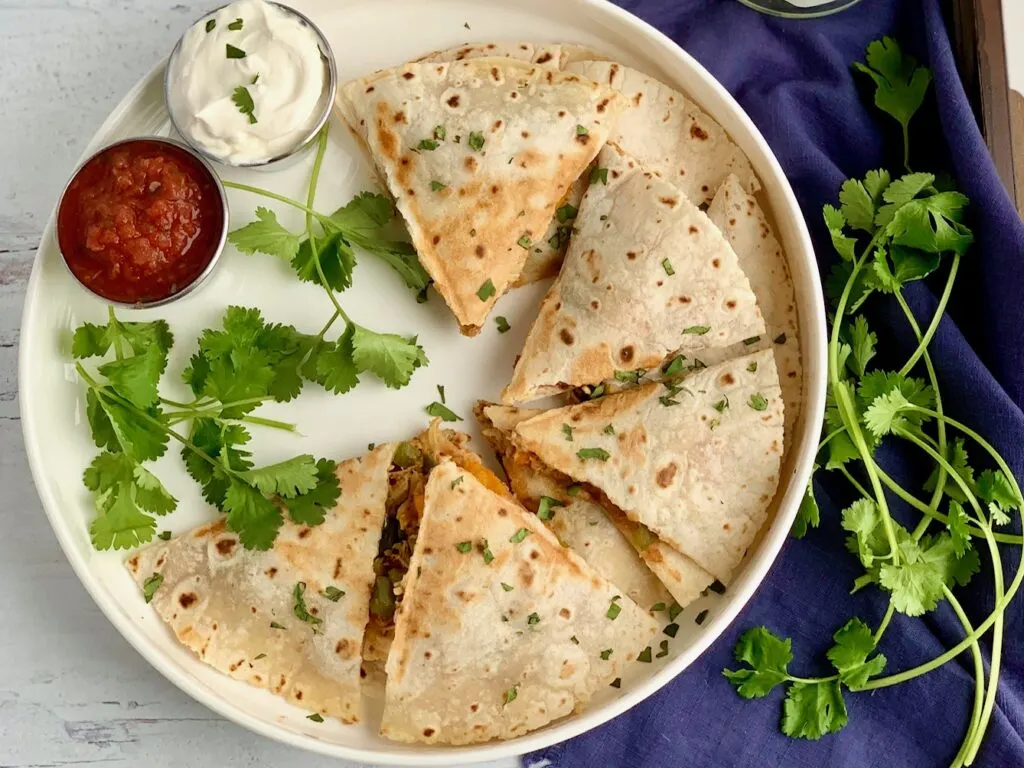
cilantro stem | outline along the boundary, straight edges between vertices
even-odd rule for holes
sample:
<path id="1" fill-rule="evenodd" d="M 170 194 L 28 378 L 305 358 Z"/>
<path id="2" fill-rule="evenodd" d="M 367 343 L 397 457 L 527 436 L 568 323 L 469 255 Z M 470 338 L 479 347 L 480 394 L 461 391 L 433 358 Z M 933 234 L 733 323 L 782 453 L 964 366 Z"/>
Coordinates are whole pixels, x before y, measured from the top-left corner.
<path id="1" fill-rule="evenodd" d="M 310 207 L 296 200 L 256 187 L 244 184 L 224 180 L 221 184 L 225 187 L 247 192 L 273 199 L 291 206 L 310 214 L 315 217 L 321 222 L 329 222 L 330 217 L 317 212 Z"/>
<path id="2" fill-rule="evenodd" d="M 205 398 L 198 398 L 190 403 L 186 403 L 172 400 L 161 396 L 159 399 L 162 404 L 177 408 L 186 409 L 192 409 L 203 406 L 203 400 L 212 401 Z"/>
<path id="3" fill-rule="evenodd" d="M 948 303 L 958 270 L 961 257 L 959 253 L 954 252 L 953 259 L 943 292 L 941 296 L 930 324 L 923 337 L 918 333 L 919 344 L 917 348 L 900 370 L 899 375 L 907 375 L 920 358 L 926 351 L 937 330 Z M 905 313 L 912 317 L 909 308 L 901 301 Z M 901 293 L 897 292 L 897 298 L 902 299 Z"/>
<path id="4" fill-rule="evenodd" d="M 297 432 L 297 426 L 291 423 L 260 417 L 247 415 L 237 419 L 229 419 L 223 420 L 229 423 L 245 423 L 277 429 L 290 432 Z"/>
<path id="5" fill-rule="evenodd" d="M 911 431 L 897 425 L 893 430 L 894 434 L 916 445 L 928 454 L 940 467 L 944 467 L 948 475 L 957 483 L 977 515 L 981 518 L 983 514 L 977 498 L 967 483 L 949 462 L 946 458 Z"/>
<path id="6" fill-rule="evenodd" d="M 990 655 L 988 688 L 974 741 L 965 756 L 965 765 L 972 764 L 980 747 L 981 737 L 985 732 L 993 711 L 998 684 L 1003 640 L 1003 610 L 996 613 L 996 620 L 993 627 L 992 649 Z M 992 536 L 988 523 L 982 518 L 977 523 L 985 531 L 993 568 L 996 603 L 1004 597 L 1004 584 L 1002 560 L 997 545 Z"/>
<path id="7" fill-rule="evenodd" d="M 888 627 L 895 611 L 895 607 L 891 599 L 890 599 L 885 613 L 879 625 L 874 634 L 873 639 L 875 645 L 877 646 Z"/>
<path id="8" fill-rule="evenodd" d="M 985 676 L 983 660 L 978 643 L 974 642 L 971 646 L 971 651 L 974 665 L 975 687 L 975 695 L 971 718 L 965 738 L 951 768 L 962 765 L 970 748 L 969 746 L 979 733 L 979 725 L 981 720 L 983 700 L 985 695 L 984 682 Z M 958 601 L 948 586 L 942 585 L 943 592 L 950 605 L 968 634 L 973 633 L 973 628 L 969 619 Z"/>

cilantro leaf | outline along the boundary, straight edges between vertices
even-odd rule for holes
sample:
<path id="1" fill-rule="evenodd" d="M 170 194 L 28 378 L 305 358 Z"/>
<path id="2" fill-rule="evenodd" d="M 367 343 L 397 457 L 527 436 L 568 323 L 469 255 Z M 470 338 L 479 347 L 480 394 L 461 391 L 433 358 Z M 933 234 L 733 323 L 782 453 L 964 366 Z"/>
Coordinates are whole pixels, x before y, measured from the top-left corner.
<path id="1" fill-rule="evenodd" d="M 136 503 L 142 509 L 158 515 L 166 515 L 177 507 L 177 499 L 166 489 L 158 478 L 143 467 L 136 465 L 133 469 L 132 478 L 134 485 Z"/>
<path id="2" fill-rule="evenodd" d="M 158 383 L 167 363 L 166 353 L 155 346 L 151 346 L 144 353 L 106 363 L 98 367 L 99 373 L 106 377 L 117 392 L 139 408 L 146 409 L 156 404 L 158 400 Z"/>
<path id="3" fill-rule="evenodd" d="M 84 323 L 73 332 L 71 353 L 74 358 L 79 359 L 105 355 L 111 346 L 112 341 L 108 333 L 107 326 L 102 326 L 89 323 Z"/>
<path id="4" fill-rule="evenodd" d="M 94 438 L 98 445 L 114 451 L 122 451 L 138 463 L 160 458 L 166 450 L 168 435 L 160 426 L 162 419 L 160 412 L 155 408 L 145 409 L 145 419 L 125 406 L 105 396 L 96 395 L 93 389 L 87 395 L 87 410 Z"/>
<path id="5" fill-rule="evenodd" d="M 841 204 L 841 213 L 850 227 L 862 230 L 870 234 L 875 230 L 874 218 L 882 200 L 882 195 L 890 181 L 889 173 L 884 170 L 873 170 L 868 172 L 864 180 L 849 179 L 843 183 L 839 196 Z"/>
<path id="6" fill-rule="evenodd" d="M 335 462 L 325 459 L 321 459 L 316 462 L 316 486 L 309 491 L 295 497 L 286 499 L 282 502 L 288 510 L 290 518 L 295 522 L 314 526 L 320 524 L 324 521 L 325 511 L 334 507 L 341 492 L 339 481 L 335 473 L 336 469 Z"/>
<path id="7" fill-rule="evenodd" d="M 314 457 L 307 453 L 278 463 L 243 471 L 241 476 L 264 495 L 279 495 L 286 498 L 290 498 L 314 489 L 317 484 L 317 473 Z"/>
<path id="8" fill-rule="evenodd" d="M 394 334 L 378 333 L 357 325 L 353 324 L 353 360 L 358 371 L 373 373 L 389 388 L 401 388 L 408 384 L 414 371 L 429 362 L 422 347 L 416 343 L 416 337 L 407 338 Z"/>
<path id="9" fill-rule="evenodd" d="M 935 180 L 934 175 L 926 173 L 908 173 L 890 184 L 883 193 L 883 198 L 887 204 L 882 206 L 877 213 L 875 223 L 879 226 L 886 226 L 891 223 L 897 211 L 916 197 L 922 192 L 932 186 Z"/>
<path id="10" fill-rule="evenodd" d="M 893 117 L 906 129 L 911 119 L 922 104 L 931 80 L 931 73 L 927 68 L 919 66 L 913 57 L 903 53 L 897 42 L 892 37 L 884 37 L 869 44 L 866 51 L 866 63 L 856 62 L 854 67 L 872 78 L 876 86 L 874 101 L 877 107 Z"/>
<path id="11" fill-rule="evenodd" d="M 974 487 L 974 470 L 968 463 L 968 459 L 963 440 L 958 438 L 947 446 L 947 460 L 965 482 L 969 488 Z M 951 499 L 961 503 L 967 503 L 967 498 L 960 486 L 953 478 L 947 476 L 944 485 L 943 492 Z M 924 491 L 931 492 L 935 491 L 940 468 L 936 466 L 923 485 Z"/>
<path id="12" fill-rule="evenodd" d="M 375 236 L 381 228 L 392 220 L 394 213 L 394 205 L 385 195 L 363 191 L 345 205 L 332 213 L 324 224 L 325 230 L 332 234 L 336 232 L 351 236 Z"/>
<path id="13" fill-rule="evenodd" d="M 855 259 L 856 239 L 845 235 L 843 231 L 847 223 L 845 216 L 841 211 L 830 205 L 824 205 L 823 210 L 824 219 L 830 235 L 834 248 L 843 260 L 851 262 Z"/>
<path id="14" fill-rule="evenodd" d="M 358 372 L 354 358 L 353 337 L 355 329 L 349 326 L 335 344 L 325 348 L 318 352 L 315 362 L 315 369 L 316 381 L 322 385 L 325 389 L 336 394 L 342 394 L 351 390 L 359 383 Z"/>
<path id="15" fill-rule="evenodd" d="M 352 250 L 341 234 L 333 234 L 324 240 L 316 242 L 317 253 L 314 258 L 313 247 L 308 238 L 302 241 L 290 263 L 300 279 L 318 285 L 325 285 L 317 269 L 317 260 L 329 288 L 340 293 L 351 286 L 356 259 Z"/>
<path id="16" fill-rule="evenodd" d="M 867 659 L 875 649 L 875 640 L 870 628 L 856 616 L 835 633 L 833 637 L 835 644 L 827 653 L 827 657 L 839 673 L 840 681 L 853 689 L 863 686 L 869 678 L 881 674 L 886 664 L 886 657 L 879 653 L 869 660 Z"/>
<path id="17" fill-rule="evenodd" d="M 97 550 L 116 549 L 131 549 L 151 540 L 156 530 L 156 523 L 153 517 L 140 510 L 135 500 L 130 484 L 122 482 L 96 497 L 95 503 L 98 514 L 91 524 L 89 530 L 92 543 Z"/>
<path id="18" fill-rule="evenodd" d="M 251 453 L 238 447 L 249 442 L 250 436 L 244 428 L 236 425 L 224 430 L 215 420 L 207 418 L 194 419 L 188 437 L 191 444 L 214 460 L 212 464 L 188 448 L 181 449 L 187 472 L 202 486 L 204 500 L 223 511 L 225 495 L 229 484 L 229 476 L 224 472 L 223 465 L 227 465 L 232 470 L 242 472 L 252 468 Z"/>
<path id="19" fill-rule="evenodd" d="M 792 535 L 796 538 L 804 538 L 809 528 L 817 528 L 820 522 L 820 511 L 814 495 L 813 481 L 809 480 L 804 496 L 798 509 L 797 515 L 792 528 Z M 817 465 L 811 473 L 817 470 Z"/>
<path id="20" fill-rule="evenodd" d="M 782 732 L 791 737 L 818 740 L 825 734 L 840 731 L 847 723 L 848 717 L 845 704 L 838 681 L 815 683 L 793 683 L 789 686 L 783 708 Z"/>
<path id="21" fill-rule="evenodd" d="M 439 418 L 445 422 L 451 422 L 462 421 L 463 419 L 442 403 L 435 401 L 425 407 L 425 412 L 430 416 L 434 418 Z"/>
<path id="22" fill-rule="evenodd" d="M 971 545 L 968 517 L 963 507 L 958 501 L 951 499 L 949 503 L 949 511 L 947 525 L 951 540 L 953 550 L 957 557 L 962 557 Z"/>
<path id="23" fill-rule="evenodd" d="M 916 199 L 901 206 L 887 226 L 887 232 L 892 238 L 894 244 L 919 249 L 928 253 L 937 253 L 952 251 L 963 255 L 974 239 L 970 230 L 961 223 L 962 211 L 968 201 L 967 197 L 957 192 L 943 192 L 924 198 Z"/>
<path id="24" fill-rule="evenodd" d="M 1002 471 L 987 469 L 980 473 L 977 480 L 976 491 L 978 498 L 988 503 L 990 513 L 995 524 L 1000 525 L 1007 525 L 1011 520 L 1007 512 L 1021 509 L 1022 502 Z"/>
<path id="25" fill-rule="evenodd" d="M 227 514 L 227 527 L 238 534 L 243 546 L 248 549 L 267 550 L 272 546 L 283 520 L 280 509 L 260 493 L 256 488 L 235 480 L 230 480 L 224 498 L 224 507 Z"/>
<path id="26" fill-rule="evenodd" d="M 778 637 L 763 626 L 748 630 L 741 636 L 734 650 L 736 661 L 749 665 L 738 670 L 723 670 L 723 674 L 735 687 L 739 695 L 747 699 L 764 697 L 777 685 L 789 679 L 788 665 L 793 659 L 790 639 Z"/>
<path id="27" fill-rule="evenodd" d="M 229 233 L 228 241 L 244 254 L 262 253 L 291 261 L 296 255 L 300 246 L 300 238 L 279 224 L 276 213 L 265 207 L 258 207 L 255 213 L 257 220 Z"/>
<path id="28" fill-rule="evenodd" d="M 845 363 L 858 378 L 865 376 L 867 365 L 875 355 L 875 346 L 877 342 L 877 335 L 870 331 L 865 316 L 857 315 L 853 320 L 853 324 L 845 326 L 841 335 L 850 346 L 851 355 Z"/>
<path id="29" fill-rule="evenodd" d="M 857 555 L 863 566 L 870 571 L 874 565 L 877 558 L 888 554 L 888 542 L 881 530 L 881 514 L 874 502 L 866 499 L 858 499 L 842 512 L 842 528 L 852 534 L 848 539 L 847 547 L 852 553 Z"/>

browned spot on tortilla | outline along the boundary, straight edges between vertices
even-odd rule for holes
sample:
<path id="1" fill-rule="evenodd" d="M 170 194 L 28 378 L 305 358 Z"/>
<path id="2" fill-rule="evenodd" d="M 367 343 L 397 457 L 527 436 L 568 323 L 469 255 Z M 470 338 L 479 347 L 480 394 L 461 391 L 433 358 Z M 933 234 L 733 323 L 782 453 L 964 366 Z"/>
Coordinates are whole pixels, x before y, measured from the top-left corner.
<path id="1" fill-rule="evenodd" d="M 545 73 L 545 78 L 548 84 L 552 84 L 554 80 L 554 73 L 550 70 Z"/>
<path id="2" fill-rule="evenodd" d="M 720 378 L 720 382 L 725 385 L 731 385 L 735 383 L 735 380 L 733 376 L 730 372 L 725 372 Z"/>
<path id="3" fill-rule="evenodd" d="M 410 158 L 407 156 L 403 156 L 400 160 L 400 165 L 403 166 L 408 166 L 410 162 Z"/>
<path id="4" fill-rule="evenodd" d="M 179 596 L 179 604 L 184 609 L 188 608 L 198 600 L 197 594 L 189 592 L 190 593 L 184 593 Z"/>
<path id="5" fill-rule="evenodd" d="M 566 116 L 567 112 L 564 110 L 559 110 L 557 114 L 561 118 Z"/>
<path id="6" fill-rule="evenodd" d="M 434 235 L 432 239 L 432 244 L 435 245 L 439 244 L 439 243 L 441 239 L 440 235 Z"/>
<path id="7" fill-rule="evenodd" d="M 691 302 L 691 298 L 687 296 L 679 296 L 678 299 L 679 303 L 684 304 L 690 303 Z"/>
<path id="8" fill-rule="evenodd" d="M 508 512 L 505 508 L 499 508 L 498 513 L 499 517 L 503 517 L 507 516 Z"/>
<path id="9" fill-rule="evenodd" d="M 787 373 L 787 377 L 790 378 L 795 378 L 797 377 L 797 373 L 795 371 L 791 371 Z"/>
<path id="10" fill-rule="evenodd" d="M 716 258 L 712 260 L 712 264 L 714 268 L 719 268 L 720 266 L 720 258 Z"/>
<path id="11" fill-rule="evenodd" d="M 674 207 L 678 202 L 676 198 L 670 197 L 661 197 L 660 202 L 670 207 Z"/>
<path id="12" fill-rule="evenodd" d="M 546 52 L 538 57 L 535 63 L 541 64 L 545 63 L 549 61 L 553 58 L 551 52 Z"/>
<path id="13" fill-rule="evenodd" d="M 477 712 L 479 708 L 479 704 L 478 703 L 474 703 L 470 705 L 470 710 L 473 712 Z"/>
<path id="14" fill-rule="evenodd" d="M 448 99 L 446 103 L 449 107 L 456 108 L 459 106 L 460 101 L 460 97 L 457 93 Z"/>
<path id="15" fill-rule="evenodd" d="M 734 218 L 730 218 L 729 221 L 730 226 L 735 226 L 736 224 L 736 219 Z"/>
<path id="16" fill-rule="evenodd" d="M 632 251 L 628 251 L 630 252 L 627 252 L 627 258 L 630 260 L 635 260 L 637 256 L 636 252 Z"/>
<path id="17" fill-rule="evenodd" d="M 657 287 L 662 287 L 664 283 L 664 281 L 662 280 L 658 280 L 656 283 Z"/>
<path id="18" fill-rule="evenodd" d="M 702 141 L 708 139 L 708 134 L 701 126 L 696 123 L 693 123 L 690 128 L 690 135 L 694 138 Z"/>
<path id="19" fill-rule="evenodd" d="M 730 309 L 735 309 L 738 303 L 734 300 L 728 300 L 726 303 L 727 308 Z"/>
<path id="20" fill-rule="evenodd" d="M 365 89 L 365 93 L 370 93 L 374 91 L 375 90 L 375 86 L 371 85 Z"/>
<path id="21" fill-rule="evenodd" d="M 500 118 L 493 123 L 491 130 L 492 132 L 496 132 L 503 126 L 503 122 Z"/>
<path id="22" fill-rule="evenodd" d="M 637 492 L 637 487 L 634 485 L 630 485 L 627 489 L 627 493 L 630 495 L 635 495 Z"/>
<path id="23" fill-rule="evenodd" d="M 311 533 L 311 529 L 308 527 L 303 527 L 297 534 L 297 538 L 303 539 L 307 537 Z"/>
<path id="24" fill-rule="evenodd" d="M 413 188 L 409 188 L 405 190 L 408 196 L 415 196 L 415 192 Z"/>
<path id="25" fill-rule="evenodd" d="M 396 123 L 403 123 L 407 122 L 405 112 L 400 110 L 393 115 L 393 121 Z"/>
<path id="26" fill-rule="evenodd" d="M 498 194 L 500 190 L 500 186 L 496 184 L 495 184 L 491 186 L 490 190 L 492 194 Z"/>
<path id="27" fill-rule="evenodd" d="M 600 305 L 599 301 L 595 299 L 591 301 L 591 305 L 592 309 L 597 310 L 599 310 L 600 306 Z"/>
<path id="28" fill-rule="evenodd" d="M 709 187 L 706 185 L 702 185 L 701 190 L 706 193 L 709 191 Z"/>
<path id="29" fill-rule="evenodd" d="M 723 523 L 722 528 L 723 530 L 727 531 L 731 530 L 731 528 L 730 524 L 726 522 L 727 523 Z"/>
<path id="30" fill-rule="evenodd" d="M 425 555 L 429 555 L 433 553 L 433 549 L 429 546 L 425 546 L 424 549 L 424 553 Z"/>
<path id="31" fill-rule="evenodd" d="M 236 671 L 245 661 L 244 657 L 238 661 L 233 663 L 229 665 L 229 671 L 232 672 Z"/>
<path id="32" fill-rule="evenodd" d="M 138 569 L 139 561 L 138 556 L 136 555 L 129 559 L 129 564 L 130 568 L 134 571 Z"/>
<path id="33" fill-rule="evenodd" d="M 567 345 L 572 345 L 574 342 L 574 337 L 571 332 L 567 329 L 563 328 L 560 332 L 559 336 L 563 343 Z"/>
<path id="34" fill-rule="evenodd" d="M 274 578 L 278 570 L 277 568 L 273 566 L 265 570 L 265 575 L 270 578 Z"/>
<path id="35" fill-rule="evenodd" d="M 218 540 L 215 546 L 219 554 L 223 556 L 229 555 L 234 549 L 236 542 L 233 538 L 224 538 L 219 540 Z"/>
<path id="36" fill-rule="evenodd" d="M 414 73 L 410 72 L 407 71 L 402 74 L 403 79 L 409 80 L 414 79 L 415 75 Z"/>
<path id="37" fill-rule="evenodd" d="M 532 585 L 534 577 L 533 571 L 530 565 L 526 561 L 521 561 L 519 565 L 519 571 L 520 581 L 524 587 L 529 587 Z"/>
<path id="38" fill-rule="evenodd" d="M 477 245 L 475 248 L 475 256 L 482 258 L 485 256 L 486 248 L 482 245 Z"/>
<path id="39" fill-rule="evenodd" d="M 337 558 L 336 561 L 334 571 L 334 578 L 338 579 L 341 574 L 342 570 L 342 562 L 341 558 Z"/>
<path id="40" fill-rule="evenodd" d="M 611 174 L 613 179 L 618 179 L 621 174 L 618 170 L 612 169 Z"/>
<path id="41" fill-rule="evenodd" d="M 614 77 L 619 71 L 619 66 L 613 63 L 609 69 L 609 85 L 611 85 Z"/>
<path id="42" fill-rule="evenodd" d="M 571 618 L 571 611 L 567 608 L 562 608 L 559 612 L 559 616 L 565 619 Z"/>
<path id="43" fill-rule="evenodd" d="M 658 470 L 656 477 L 656 481 L 659 486 L 663 488 L 666 488 L 670 486 L 677 472 L 677 465 L 673 462 L 672 462 Z"/>
<path id="44" fill-rule="evenodd" d="M 643 96 L 642 92 L 637 92 L 632 99 L 635 106 L 639 106 L 641 102 Z"/>
<path id="45" fill-rule="evenodd" d="M 530 551 L 529 556 L 530 560 L 537 560 L 540 556 L 540 552 L 535 549 Z"/>
<path id="46" fill-rule="evenodd" d="M 627 363 L 631 362 L 634 356 L 635 351 L 632 345 L 627 345 L 619 350 L 619 357 L 622 362 Z"/>
<path id="47" fill-rule="evenodd" d="M 582 420 L 582 415 L 579 413 L 574 413 L 570 418 L 570 420 L 574 422 L 578 422 Z"/>
<path id="48" fill-rule="evenodd" d="M 475 171 L 478 165 L 478 164 L 475 158 L 471 156 L 467 156 L 464 160 L 464 165 L 467 170 L 471 172 Z"/>

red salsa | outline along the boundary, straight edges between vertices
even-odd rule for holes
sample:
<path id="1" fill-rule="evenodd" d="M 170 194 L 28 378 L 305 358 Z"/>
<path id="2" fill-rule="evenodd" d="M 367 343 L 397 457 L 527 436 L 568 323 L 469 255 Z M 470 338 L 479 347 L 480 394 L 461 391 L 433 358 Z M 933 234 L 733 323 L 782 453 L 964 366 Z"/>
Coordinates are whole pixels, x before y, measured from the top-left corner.
<path id="1" fill-rule="evenodd" d="M 85 286 L 106 299 L 125 303 L 150 302 L 168 298 L 184 290 L 204 272 L 218 250 L 224 224 L 224 211 L 213 174 L 194 156 L 174 144 L 150 139 L 141 139 L 115 145 L 93 157 L 79 170 L 67 188 L 58 210 L 57 229 L 60 248 L 68 267 Z"/>

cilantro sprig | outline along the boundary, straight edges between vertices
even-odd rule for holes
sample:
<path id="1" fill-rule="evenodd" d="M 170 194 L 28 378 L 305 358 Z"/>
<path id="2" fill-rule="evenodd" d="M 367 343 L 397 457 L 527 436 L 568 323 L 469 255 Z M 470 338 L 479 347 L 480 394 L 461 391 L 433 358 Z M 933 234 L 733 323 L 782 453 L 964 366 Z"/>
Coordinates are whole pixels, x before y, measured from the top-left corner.
<path id="1" fill-rule="evenodd" d="M 856 617 L 836 632 L 827 655 L 835 674 L 807 679 L 790 675 L 791 643 L 762 627 L 745 632 L 734 650 L 741 667 L 724 673 L 743 698 L 762 698 L 779 685 L 786 688 L 781 729 L 794 738 L 816 739 L 845 727 L 848 717 L 843 691 L 871 691 L 899 684 L 931 671 L 970 650 L 975 678 L 975 701 L 965 737 L 953 765 L 972 765 L 993 712 L 1000 669 L 1004 611 L 1024 580 L 1021 566 L 1007 586 L 999 544 L 1024 545 L 1023 537 L 995 531 L 1022 512 L 1024 497 L 1011 469 L 993 446 L 966 424 L 947 416 L 929 347 L 946 308 L 961 261 L 974 239 L 964 222 L 968 198 L 938 182 L 936 175 L 910 170 L 910 121 L 923 103 L 932 76 L 889 37 L 868 45 L 866 62 L 854 66 L 875 81 L 875 104 L 902 126 L 904 175 L 876 169 L 842 184 L 838 207 L 824 206 L 824 223 L 839 259 L 826 284 L 831 303 L 827 412 L 815 470 L 839 472 L 859 497 L 843 511 L 841 524 L 847 535 L 847 549 L 865 569 L 851 589 L 877 589 L 889 602 L 882 619 L 874 631 Z M 924 664 L 883 677 L 887 659 L 877 650 L 895 612 L 914 617 L 936 609 L 945 600 L 965 628 L 963 641 Z M 879 340 L 861 310 L 871 298 L 891 297 L 902 311 L 918 345 L 896 371 L 875 368 Z M 993 567 L 994 610 L 975 627 L 952 591 L 967 584 L 982 569 L 975 543 L 983 543 Z M 885 443 L 899 443 L 931 461 L 934 468 L 919 494 L 912 492 L 883 469 L 879 448 Z M 924 330 L 903 296 L 907 286 L 936 272 L 945 262 L 949 267 L 935 313 Z M 812 482 L 807 489 L 792 532 L 799 538 L 821 522 Z M 913 529 L 897 523 L 893 513 L 899 506 L 922 515 Z M 987 677 L 978 640 L 991 629 L 993 636 Z M 978 471 L 969 463 L 968 448 L 984 452 L 991 466 Z"/>
<path id="2" fill-rule="evenodd" d="M 267 324 L 257 310 L 229 306 L 220 329 L 204 330 L 183 377 L 195 397 L 187 403 L 160 397 L 158 388 L 174 340 L 165 321 L 133 323 L 119 321 L 111 307 L 107 325 L 83 324 L 73 334 L 72 349 L 76 370 L 86 386 L 86 415 L 95 444 L 102 449 L 82 475 L 84 484 L 93 494 L 97 515 L 89 529 L 96 549 L 128 549 L 152 540 L 157 518 L 175 510 L 178 501 L 145 465 L 165 455 L 170 439 L 181 444 L 186 470 L 201 485 L 205 499 L 226 514 L 228 527 L 239 533 L 244 547 L 269 549 L 283 520 L 282 508 L 294 521 L 314 525 L 323 521 L 324 510 L 333 506 L 339 492 L 333 462 L 306 454 L 257 468 L 246 445 L 251 441 L 251 425 L 294 431 L 293 425 L 253 415 L 260 403 L 289 401 L 300 392 L 310 349 L 322 339 L 299 334 L 293 327 Z M 90 372 L 81 361 L 108 357 Z"/>

